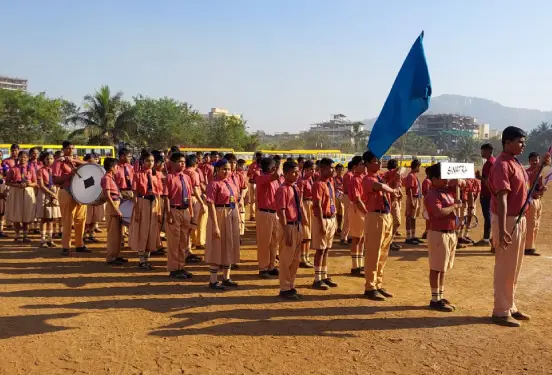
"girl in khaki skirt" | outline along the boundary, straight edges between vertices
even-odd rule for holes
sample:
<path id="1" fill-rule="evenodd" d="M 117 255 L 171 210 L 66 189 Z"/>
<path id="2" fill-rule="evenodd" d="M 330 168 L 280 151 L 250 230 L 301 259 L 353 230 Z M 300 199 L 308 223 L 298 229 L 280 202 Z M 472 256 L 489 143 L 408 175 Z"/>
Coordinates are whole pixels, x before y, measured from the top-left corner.
<path id="1" fill-rule="evenodd" d="M 216 163 L 216 175 L 212 181 L 207 185 L 207 195 L 206 199 L 209 210 L 209 214 L 207 227 L 205 261 L 210 265 L 210 279 L 209 288 L 217 290 L 225 290 L 225 287 L 236 287 L 239 285 L 230 279 L 231 264 L 239 263 L 240 259 L 240 244 L 239 223 L 240 221 L 238 209 L 239 186 L 234 185 L 230 177 L 230 165 L 226 159 L 222 159 Z M 222 284 L 218 282 L 218 271 L 221 266 L 223 270 L 223 279 Z"/>
<path id="2" fill-rule="evenodd" d="M 37 216 L 41 221 L 40 227 L 41 231 L 41 241 L 40 248 L 57 247 L 53 241 L 53 232 L 54 220 L 59 219 L 61 215 L 57 192 L 59 188 L 53 183 L 53 176 L 51 167 L 54 161 L 54 155 L 50 152 L 45 152 L 41 155 L 40 160 L 43 166 L 39 170 L 37 177 L 38 190 L 37 201 Z"/>
<path id="3" fill-rule="evenodd" d="M 105 204 L 99 205 L 88 205 L 85 226 L 85 235 L 84 242 L 89 243 L 98 243 L 99 241 L 95 238 L 95 234 L 97 227 L 98 223 L 104 220 L 105 212 Z M 85 155 L 83 160 L 88 162 L 92 164 L 98 164 L 100 159 L 95 153 Z"/>
<path id="4" fill-rule="evenodd" d="M 139 268 L 148 271 L 154 268 L 149 261 L 150 256 L 150 252 L 156 250 L 157 242 L 157 237 L 159 233 L 161 220 L 160 199 L 163 189 L 161 180 L 159 174 L 153 175 L 154 158 L 151 153 L 146 151 L 142 153 L 140 160 L 141 166 L 140 170 L 135 170 L 135 175 L 132 185 L 132 189 L 134 193 L 134 204 L 129 231 L 129 245 L 133 250 L 137 251 L 140 258 L 139 263 Z"/>
<path id="5" fill-rule="evenodd" d="M 14 224 L 16 235 L 14 242 L 19 243 L 30 243 L 31 241 L 28 237 L 28 229 L 29 223 L 32 223 L 35 218 L 36 208 L 36 198 L 34 189 L 36 186 L 36 175 L 34 171 L 28 164 L 29 158 L 27 152 L 21 151 L 18 156 L 18 164 L 9 170 L 6 180 L 7 185 L 11 188 L 8 195 L 6 205 L 6 218 Z M 23 238 L 21 238 L 21 229 L 23 232 Z"/>
<path id="6" fill-rule="evenodd" d="M 312 212 L 313 212 L 312 208 L 313 204 L 312 199 L 312 190 L 314 170 L 314 164 L 312 160 L 308 160 L 304 163 L 301 178 L 297 184 L 302 194 L 303 200 L 303 204 L 306 216 L 307 216 L 302 225 L 303 233 L 303 239 L 301 247 L 301 255 L 300 268 L 313 268 L 312 264 L 309 260 L 309 251 L 312 237 L 311 234 Z"/>
<path id="7" fill-rule="evenodd" d="M 164 218 L 165 212 L 165 197 L 163 194 L 159 202 L 160 208 L 162 215 L 162 219 L 157 237 L 156 250 L 152 252 L 152 256 L 166 256 L 166 249 L 163 245 L 163 240 L 166 240 L 166 236 L 164 232 L 165 226 L 165 222 Z M 166 183 L 167 164 L 165 162 L 164 155 L 159 151 L 152 151 L 154 158 L 154 162 L 153 173 L 157 178 L 161 180 L 164 187 Z"/>
<path id="8" fill-rule="evenodd" d="M 5 238 L 8 236 L 4 232 L 5 219 L 4 214 L 5 216 L 6 201 L 8 190 L 5 180 L 5 176 L 3 167 L 0 170 L 0 238 Z M 3 153 L 4 152 L 0 151 L 0 160 L 3 159 Z"/>

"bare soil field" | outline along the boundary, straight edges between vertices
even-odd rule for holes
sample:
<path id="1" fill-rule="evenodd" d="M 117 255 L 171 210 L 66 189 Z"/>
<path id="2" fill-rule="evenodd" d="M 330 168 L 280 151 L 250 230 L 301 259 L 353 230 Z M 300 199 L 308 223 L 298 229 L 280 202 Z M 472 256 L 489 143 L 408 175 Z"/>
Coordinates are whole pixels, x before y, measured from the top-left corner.
<path id="1" fill-rule="evenodd" d="M 244 260 L 232 278 L 241 284 L 237 290 L 216 293 L 208 289 L 208 268 L 203 264 L 188 267 L 194 274 L 192 281 L 173 281 L 167 277 L 165 258 L 152 258 L 157 270 L 145 274 L 136 268 L 137 255 L 129 250 L 123 254 L 131 260 L 125 267 L 111 268 L 104 264 L 105 249 L 102 243 L 92 246 L 94 252 L 81 257 L 61 258 L 59 249 L 38 249 L 37 244 L 15 247 L 11 239 L 0 241 L 0 374 L 96 374 L 468 374 L 552 374 L 552 275 L 552 233 L 547 225 L 552 219 L 550 194 L 545 200 L 542 229 L 537 243 L 542 257 L 525 257 L 517 294 L 518 306 L 534 318 L 518 329 L 498 327 L 490 323 L 493 297 L 492 281 L 494 257 L 487 249 L 472 247 L 458 251 L 455 267 L 447 277 L 446 297 L 458 307 L 454 313 L 440 313 L 426 309 L 430 299 L 426 246 L 410 247 L 391 254 L 385 273 L 385 287 L 396 296 L 384 302 L 373 302 L 362 298 L 364 279 L 349 276 L 350 264 L 349 250 L 337 243 L 331 253 L 329 272 L 340 287 L 325 292 L 312 290 L 313 271 L 299 269 L 298 290 L 306 296 L 301 302 L 282 302 L 278 296 L 278 280 L 260 280 L 257 276 L 254 225 L 249 222 L 242 253 Z M 471 237 L 477 240 L 481 238 L 482 222 Z"/>

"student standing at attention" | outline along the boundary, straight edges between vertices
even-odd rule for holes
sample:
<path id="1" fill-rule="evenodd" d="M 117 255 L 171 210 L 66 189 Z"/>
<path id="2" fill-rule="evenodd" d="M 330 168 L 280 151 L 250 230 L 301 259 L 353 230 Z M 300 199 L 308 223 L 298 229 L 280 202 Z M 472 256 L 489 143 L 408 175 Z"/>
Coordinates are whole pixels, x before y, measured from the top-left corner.
<path id="1" fill-rule="evenodd" d="M 491 193 L 489 189 L 489 177 L 490 171 L 496 159 L 493 155 L 493 146 L 489 143 L 481 145 L 481 155 L 486 161 L 482 169 L 481 174 L 478 174 L 478 177 L 481 181 L 481 192 L 480 197 L 481 209 L 484 220 L 484 233 L 482 239 L 474 244 L 476 246 L 491 246 L 491 214 L 490 210 L 491 198 Z"/>
<path id="2" fill-rule="evenodd" d="M 393 219 L 393 240 L 397 235 L 402 222 L 401 218 L 402 214 L 402 190 L 401 192 L 402 180 L 399 171 L 398 164 L 396 159 L 390 159 L 387 164 L 388 171 L 384 174 L 384 182 L 389 186 L 399 193 L 390 195 L 391 201 L 391 215 Z M 395 251 L 399 251 L 402 247 L 396 242 L 392 241 L 390 246 L 390 250 Z"/>
<path id="3" fill-rule="evenodd" d="M 312 236 L 312 214 L 313 210 L 312 195 L 312 188 L 313 182 L 312 178 L 314 174 L 314 164 L 311 160 L 307 160 L 303 165 L 303 168 L 301 173 L 301 177 L 297 184 L 301 193 L 303 205 L 305 212 L 305 220 L 302 221 L 303 228 L 302 233 L 303 235 L 300 268 L 314 268 L 313 264 L 309 261 L 309 253 Z"/>
<path id="4" fill-rule="evenodd" d="M 516 157 L 522 153 L 525 147 L 526 134 L 522 129 L 510 126 L 503 130 L 502 137 L 503 151 L 497 158 L 490 172 L 489 183 L 492 194 L 491 206 L 492 230 L 492 239 L 495 250 L 494 285 L 494 306 L 492 319 L 495 324 L 512 327 L 520 327 L 519 320 L 530 320 L 530 316 L 519 311 L 515 302 L 515 295 L 519 273 L 521 269 L 524 254 L 527 226 L 526 217 L 522 216 L 520 221 L 516 226 L 516 220 L 526 200 L 529 182 L 526 171 Z M 550 155 L 547 154 L 543 163 L 550 165 Z"/>
<path id="5" fill-rule="evenodd" d="M 354 156 L 350 163 L 354 174 L 348 185 L 349 185 L 348 195 L 349 199 L 349 208 L 348 212 L 349 216 L 350 229 L 349 234 L 352 239 L 351 248 L 351 257 L 352 263 L 351 272 L 351 276 L 355 276 L 364 277 L 363 273 L 364 243 L 364 231 L 366 211 L 366 207 L 362 201 L 363 191 L 363 181 L 366 171 L 366 167 L 361 156 Z"/>
<path id="6" fill-rule="evenodd" d="M 328 275 L 327 267 L 329 249 L 332 248 L 334 236 L 337 230 L 336 209 L 336 202 L 335 187 L 332 178 L 334 171 L 332 166 L 333 162 L 330 158 L 324 158 L 320 160 L 319 169 L 320 176 L 317 181 L 313 184 L 313 214 L 312 237 L 312 248 L 316 251 L 314 260 L 315 278 L 313 285 L 313 289 L 327 290 L 331 287 L 339 286 Z"/>
<path id="7" fill-rule="evenodd" d="M 58 189 L 53 182 L 52 166 L 54 159 L 52 152 L 44 152 L 40 157 L 40 161 L 42 165 L 38 172 L 37 179 L 37 184 L 39 188 L 37 198 L 37 216 L 41 221 L 41 248 L 52 247 L 57 247 L 53 241 L 54 220 L 59 219 L 61 215 L 58 199 Z"/>
<path id="8" fill-rule="evenodd" d="M 406 225 L 407 237 L 405 243 L 413 245 L 418 245 L 424 242 L 416 237 L 416 219 L 419 215 L 421 204 L 422 191 L 420 182 L 417 176 L 420 166 L 420 161 L 416 159 L 411 162 L 411 170 L 403 182 L 406 189 Z"/>
<path id="9" fill-rule="evenodd" d="M 278 169 L 275 161 L 271 158 L 263 158 L 260 164 L 262 173 L 255 177 L 257 197 L 256 229 L 257 239 L 259 276 L 264 279 L 272 278 L 274 276 L 278 276 L 279 272 L 275 265 L 280 236 L 279 231 L 279 224 L 275 199 L 275 194 L 280 184 Z"/>
<path id="10" fill-rule="evenodd" d="M 526 216 L 527 220 L 527 233 L 525 245 L 525 255 L 540 256 L 536 249 L 536 240 L 539 230 L 542 211 L 542 203 L 541 198 L 546 190 L 546 187 L 543 183 L 543 179 L 542 174 L 537 182 L 535 181 L 540 165 L 540 158 L 539 154 L 535 152 L 531 152 L 529 155 L 529 161 L 530 167 L 526 171 L 528 175 L 529 181 L 537 184 L 532 195 Z"/>
<path id="11" fill-rule="evenodd" d="M 341 234 L 340 235 L 340 244 L 344 245 L 353 241 L 349 237 L 350 225 L 348 216 L 349 214 L 350 203 L 348 195 L 349 184 L 353 176 L 353 168 L 349 161 L 347 167 L 347 171 L 343 177 L 343 195 L 342 199 L 344 215 Z"/>
<path id="12" fill-rule="evenodd" d="M 295 288 L 295 280 L 300 261 L 302 238 L 302 223 L 306 220 L 306 215 L 301 202 L 300 192 L 296 184 L 299 173 L 299 169 L 297 165 L 294 161 L 288 161 L 283 164 L 283 170 L 285 181 L 278 189 L 276 193 L 276 202 L 278 210 L 278 215 L 283 235 L 283 245 L 280 251 L 279 257 L 280 273 L 279 272 L 280 286 L 280 296 L 285 299 L 296 300 L 302 298 Z"/>
<path id="13" fill-rule="evenodd" d="M 455 195 L 455 189 L 448 186 L 449 182 L 441 178 L 441 165 L 438 163 L 426 169 L 428 176 L 431 180 L 432 186 L 427 193 L 424 200 L 425 209 L 428 215 L 429 226 L 427 234 L 427 241 L 430 271 L 429 276 L 429 281 L 431 289 L 431 300 L 429 306 L 432 309 L 445 312 L 451 312 L 456 309 L 448 300 L 444 298 L 444 286 L 446 273 L 453 267 L 457 240 L 457 236 L 455 230 L 457 225 L 458 219 L 456 215 L 456 211 L 460 206 L 461 202 L 456 200 Z"/>

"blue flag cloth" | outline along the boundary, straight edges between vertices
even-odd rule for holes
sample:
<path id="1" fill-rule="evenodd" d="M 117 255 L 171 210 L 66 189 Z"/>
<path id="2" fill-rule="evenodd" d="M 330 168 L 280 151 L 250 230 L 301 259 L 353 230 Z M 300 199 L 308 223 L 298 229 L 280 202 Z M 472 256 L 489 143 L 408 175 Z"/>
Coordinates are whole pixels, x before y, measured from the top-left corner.
<path id="1" fill-rule="evenodd" d="M 382 109 L 372 129 L 368 143 L 368 149 L 374 153 L 378 158 L 382 157 L 396 140 L 407 132 L 417 118 L 428 109 L 432 92 L 428 67 L 426 61 L 423 45 L 423 31 L 411 48 L 398 74 Z"/>

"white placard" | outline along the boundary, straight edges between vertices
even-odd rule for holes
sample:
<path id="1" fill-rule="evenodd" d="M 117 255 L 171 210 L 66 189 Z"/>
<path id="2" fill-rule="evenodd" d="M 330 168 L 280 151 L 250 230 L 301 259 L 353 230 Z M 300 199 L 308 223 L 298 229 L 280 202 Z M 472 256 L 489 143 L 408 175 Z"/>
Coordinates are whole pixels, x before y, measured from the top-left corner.
<path id="1" fill-rule="evenodd" d="M 453 163 L 445 162 L 441 164 L 441 179 L 460 179 L 475 178 L 474 167 L 474 163 Z"/>

